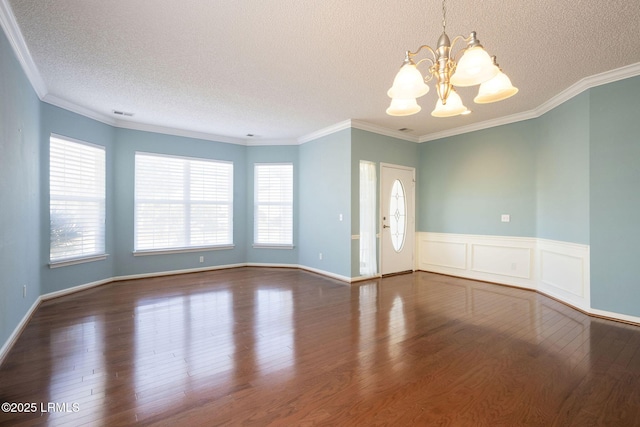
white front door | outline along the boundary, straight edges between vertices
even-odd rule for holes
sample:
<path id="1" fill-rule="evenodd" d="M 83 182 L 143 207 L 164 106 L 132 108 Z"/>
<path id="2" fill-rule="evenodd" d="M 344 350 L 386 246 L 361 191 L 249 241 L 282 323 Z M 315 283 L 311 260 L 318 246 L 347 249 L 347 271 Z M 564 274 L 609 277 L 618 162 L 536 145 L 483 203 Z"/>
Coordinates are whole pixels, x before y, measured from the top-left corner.
<path id="1" fill-rule="evenodd" d="M 381 242 L 381 274 L 384 275 L 410 271 L 414 271 L 415 211 L 415 169 L 406 167 L 381 163 L 381 193 L 380 202 L 382 227 Z"/>

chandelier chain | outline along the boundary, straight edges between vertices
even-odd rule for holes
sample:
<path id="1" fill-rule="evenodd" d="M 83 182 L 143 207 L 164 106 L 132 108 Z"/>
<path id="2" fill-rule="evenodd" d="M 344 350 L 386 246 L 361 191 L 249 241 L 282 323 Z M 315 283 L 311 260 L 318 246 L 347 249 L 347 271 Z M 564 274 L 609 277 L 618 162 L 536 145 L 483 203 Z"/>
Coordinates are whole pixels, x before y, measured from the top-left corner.
<path id="1" fill-rule="evenodd" d="M 446 33 L 446 13 L 445 0 L 443 0 L 442 5 L 442 12 L 443 18 L 442 23 L 443 29 L 443 33 Z"/>

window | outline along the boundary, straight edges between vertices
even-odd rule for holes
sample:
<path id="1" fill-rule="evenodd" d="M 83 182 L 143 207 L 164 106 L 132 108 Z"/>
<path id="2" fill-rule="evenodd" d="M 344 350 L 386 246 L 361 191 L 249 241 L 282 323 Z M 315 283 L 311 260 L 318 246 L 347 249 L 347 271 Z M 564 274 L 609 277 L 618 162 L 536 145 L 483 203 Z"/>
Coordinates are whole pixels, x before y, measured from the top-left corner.
<path id="1" fill-rule="evenodd" d="M 52 265 L 80 259 L 105 256 L 105 149 L 102 147 L 57 136 L 50 135 L 50 174 L 49 178 L 50 190 L 50 261 Z"/>
<path id="2" fill-rule="evenodd" d="M 377 225 L 376 213 L 377 205 L 377 188 L 376 167 L 375 163 L 364 161 L 360 161 L 360 185 L 359 196 L 360 204 L 359 208 L 360 212 L 360 274 L 363 276 L 374 276 L 377 272 L 377 241 L 376 237 Z"/>
<path id="3" fill-rule="evenodd" d="M 254 246 L 275 246 L 292 247 L 293 243 L 293 165 L 289 163 L 275 164 L 254 164 Z"/>
<path id="4" fill-rule="evenodd" d="M 137 152 L 135 156 L 135 238 L 134 247 L 136 252 L 171 250 L 179 250 L 208 247 L 230 247 L 233 243 L 233 163 L 227 162 L 170 156 Z"/>
<path id="5" fill-rule="evenodd" d="M 406 201 L 404 188 L 400 180 L 395 180 L 393 184 L 391 193 L 389 211 L 390 232 L 392 244 L 396 252 L 400 252 L 404 246 L 406 231 Z"/>

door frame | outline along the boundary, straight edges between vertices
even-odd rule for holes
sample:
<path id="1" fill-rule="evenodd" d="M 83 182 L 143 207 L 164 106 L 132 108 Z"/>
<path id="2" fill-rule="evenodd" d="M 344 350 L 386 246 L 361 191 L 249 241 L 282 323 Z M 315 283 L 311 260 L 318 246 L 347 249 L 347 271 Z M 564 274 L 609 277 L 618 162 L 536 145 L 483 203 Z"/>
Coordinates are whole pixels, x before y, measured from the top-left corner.
<path id="1" fill-rule="evenodd" d="M 410 242 L 405 242 L 405 250 L 410 250 L 411 262 L 411 266 L 410 271 L 415 271 L 415 257 L 416 253 L 415 234 L 415 227 L 416 205 L 415 195 L 416 179 L 416 168 L 408 166 L 380 162 L 379 201 L 379 250 L 378 252 L 379 256 L 380 276 L 396 274 L 398 272 L 385 273 L 385 267 L 383 253 L 383 244 L 384 236 L 383 219 L 385 216 L 385 211 L 388 207 L 383 203 L 384 199 L 383 190 L 383 168 L 398 169 L 410 172 L 412 173 L 412 180 L 410 188 L 404 188 L 407 194 L 407 198 L 410 198 L 410 203 L 407 203 L 407 225 L 406 234 L 411 236 Z"/>

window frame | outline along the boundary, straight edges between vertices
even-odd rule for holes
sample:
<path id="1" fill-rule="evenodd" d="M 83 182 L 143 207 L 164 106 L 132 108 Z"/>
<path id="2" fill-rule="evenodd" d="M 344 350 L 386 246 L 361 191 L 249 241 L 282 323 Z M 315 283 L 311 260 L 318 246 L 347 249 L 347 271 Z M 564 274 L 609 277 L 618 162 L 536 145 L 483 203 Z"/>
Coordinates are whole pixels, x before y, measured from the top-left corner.
<path id="1" fill-rule="evenodd" d="M 295 181 L 294 179 L 295 169 L 293 162 L 256 162 L 254 165 L 254 185 L 253 189 L 254 197 L 253 236 L 253 248 L 272 249 L 292 249 L 295 247 L 294 242 L 294 225 Z M 270 242 L 259 238 L 259 230 L 258 226 L 259 214 L 258 215 L 259 207 L 265 205 L 289 207 L 291 220 L 290 225 L 290 229 L 284 232 L 290 234 L 290 240 L 286 242 Z M 259 199 L 259 181 L 260 175 L 257 170 L 262 167 L 277 167 L 280 166 L 286 166 L 290 168 L 290 190 L 289 199 L 284 202 L 261 202 Z"/>
<path id="2" fill-rule="evenodd" d="M 49 157 L 48 184 L 49 196 L 49 268 L 55 268 L 107 259 L 106 248 L 106 154 L 106 147 L 92 143 L 57 134 L 51 133 L 49 137 Z M 53 209 L 55 200 L 65 202 L 98 202 L 98 213 L 93 219 L 93 227 L 89 229 L 98 234 L 94 251 L 83 251 L 77 255 L 52 257 L 54 248 L 52 220 L 54 216 Z M 65 164 L 53 165 L 52 147 L 56 141 L 76 145 L 95 150 L 92 155 L 101 154 L 96 167 L 93 171 L 92 177 L 96 184 L 93 188 L 98 190 L 97 194 L 89 195 L 84 192 L 77 191 L 66 194 L 54 194 L 57 192 L 52 187 L 53 180 L 52 173 L 66 174 L 74 173 L 76 178 L 84 182 L 88 182 L 82 172 L 82 164 L 75 162 L 75 168 L 65 168 Z M 69 190 L 68 185 L 63 182 L 59 184 L 61 191 Z M 81 213 L 86 213 L 88 209 L 84 209 Z"/>
<path id="3" fill-rule="evenodd" d="M 231 249 L 235 247 L 234 240 L 234 162 L 230 161 L 199 157 L 184 156 L 142 151 L 136 151 L 134 155 L 134 194 L 133 201 L 134 205 L 133 234 L 134 244 L 133 255 L 138 256 L 207 251 Z M 156 200 L 167 203 L 169 199 L 139 199 L 138 190 L 139 173 L 137 160 L 139 155 L 149 157 L 178 160 L 183 162 L 182 167 L 186 165 L 191 168 L 195 162 L 211 163 L 230 167 L 227 178 L 229 185 L 224 189 L 229 197 L 223 204 L 227 206 L 228 218 L 228 230 L 226 230 L 228 242 L 213 244 L 178 246 L 167 246 L 151 248 L 139 248 L 139 206 L 142 202 Z M 221 203 L 215 200 L 195 201 L 187 193 L 191 186 L 192 180 L 189 176 L 189 184 L 183 183 L 182 187 L 183 193 L 181 199 L 173 201 L 182 206 L 183 218 L 190 218 L 192 212 L 186 212 L 191 206 L 195 204 L 213 206 Z M 185 221 L 183 228 L 188 231 L 182 237 L 187 240 L 191 240 L 193 235 L 190 223 L 188 227 Z M 183 170 L 185 178 L 187 172 Z"/>

